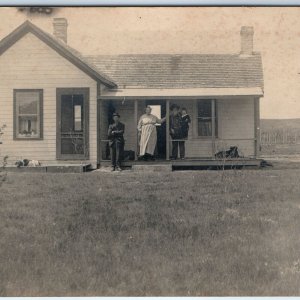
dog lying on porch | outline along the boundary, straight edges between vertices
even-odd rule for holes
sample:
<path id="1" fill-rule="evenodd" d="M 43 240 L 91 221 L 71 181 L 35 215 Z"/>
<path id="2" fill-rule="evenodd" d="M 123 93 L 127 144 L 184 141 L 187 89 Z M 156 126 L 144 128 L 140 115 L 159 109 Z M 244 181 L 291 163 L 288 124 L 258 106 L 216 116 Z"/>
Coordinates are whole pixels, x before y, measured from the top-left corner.
<path id="1" fill-rule="evenodd" d="M 41 166 L 41 164 L 38 160 L 34 160 L 22 159 L 24 160 L 20 160 L 16 161 L 15 165 L 18 167 L 36 167 Z"/>
<path id="2" fill-rule="evenodd" d="M 242 157 L 239 154 L 238 147 L 236 146 L 232 146 L 228 149 L 230 150 L 225 150 L 217 152 L 215 155 L 216 158 L 237 158 Z"/>

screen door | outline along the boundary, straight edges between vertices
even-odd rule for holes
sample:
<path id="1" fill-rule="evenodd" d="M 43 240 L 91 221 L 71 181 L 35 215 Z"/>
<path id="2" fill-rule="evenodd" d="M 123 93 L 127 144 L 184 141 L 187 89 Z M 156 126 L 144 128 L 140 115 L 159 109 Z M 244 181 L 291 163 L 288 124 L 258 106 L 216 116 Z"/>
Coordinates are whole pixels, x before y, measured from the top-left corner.
<path id="1" fill-rule="evenodd" d="M 78 159 L 87 159 L 89 150 L 88 145 L 88 89 L 58 89 L 57 92 L 57 159 L 64 159 L 74 160 Z"/>

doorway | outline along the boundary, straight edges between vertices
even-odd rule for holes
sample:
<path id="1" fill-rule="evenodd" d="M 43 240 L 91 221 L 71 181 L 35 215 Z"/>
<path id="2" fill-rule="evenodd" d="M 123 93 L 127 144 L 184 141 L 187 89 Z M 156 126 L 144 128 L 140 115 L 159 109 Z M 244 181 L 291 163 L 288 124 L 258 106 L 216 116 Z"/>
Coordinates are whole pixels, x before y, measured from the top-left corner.
<path id="1" fill-rule="evenodd" d="M 156 125 L 157 135 L 157 143 L 155 153 L 155 157 L 158 159 L 166 159 L 166 122 L 162 123 L 164 124 L 158 124 Z M 150 100 L 145 102 L 147 107 L 148 105 L 152 108 L 152 112 L 151 113 L 161 119 L 162 118 L 166 116 L 166 102 L 163 100 Z"/>
<path id="2" fill-rule="evenodd" d="M 89 88 L 58 88 L 57 91 L 57 159 L 75 160 L 82 159 L 88 159 L 89 154 L 88 141 L 88 119 L 89 108 L 88 104 L 89 100 Z"/>

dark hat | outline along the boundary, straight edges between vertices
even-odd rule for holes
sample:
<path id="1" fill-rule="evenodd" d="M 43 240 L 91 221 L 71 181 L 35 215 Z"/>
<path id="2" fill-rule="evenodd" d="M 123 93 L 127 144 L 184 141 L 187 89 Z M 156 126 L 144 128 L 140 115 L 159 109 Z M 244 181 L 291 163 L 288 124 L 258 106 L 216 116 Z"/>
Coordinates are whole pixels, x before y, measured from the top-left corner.
<path id="1" fill-rule="evenodd" d="M 120 118 L 120 115 L 116 112 L 114 113 L 113 113 L 112 117 L 115 117 L 116 116 Z"/>
<path id="2" fill-rule="evenodd" d="M 171 111 L 175 109 L 179 110 L 179 106 L 176 104 L 172 104 L 170 108 Z"/>

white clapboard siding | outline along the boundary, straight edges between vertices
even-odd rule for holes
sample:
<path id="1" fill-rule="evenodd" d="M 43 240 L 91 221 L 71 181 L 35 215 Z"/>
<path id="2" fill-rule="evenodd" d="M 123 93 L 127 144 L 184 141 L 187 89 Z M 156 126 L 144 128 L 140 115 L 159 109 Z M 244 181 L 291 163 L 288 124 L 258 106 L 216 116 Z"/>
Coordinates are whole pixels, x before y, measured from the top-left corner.
<path id="1" fill-rule="evenodd" d="M 254 127 L 254 97 L 243 97 L 241 98 L 236 98 L 230 99 L 226 98 L 218 101 L 218 129 L 219 135 L 216 141 L 216 150 L 221 150 L 228 147 L 233 146 L 237 146 L 242 154 L 247 157 L 255 155 L 255 144 L 254 140 L 255 136 Z"/>
<path id="2" fill-rule="evenodd" d="M 90 162 L 96 165 L 97 159 L 97 82 L 90 77 L 32 34 L 28 33 L 0 56 L 0 124 L 7 124 L 3 139 L 3 143 L 0 147 L 1 155 L 8 155 L 11 162 L 17 159 L 23 158 L 34 159 L 44 162 L 56 162 L 56 88 L 90 88 L 89 133 L 90 155 Z M 43 121 L 44 125 L 43 140 L 13 141 L 13 89 L 43 89 Z"/>
<path id="3" fill-rule="evenodd" d="M 219 134 L 220 138 L 229 139 L 242 138 L 249 139 L 254 138 L 254 99 L 250 97 L 246 98 L 247 97 L 239 99 L 229 99 L 219 100 L 218 103 Z"/>

